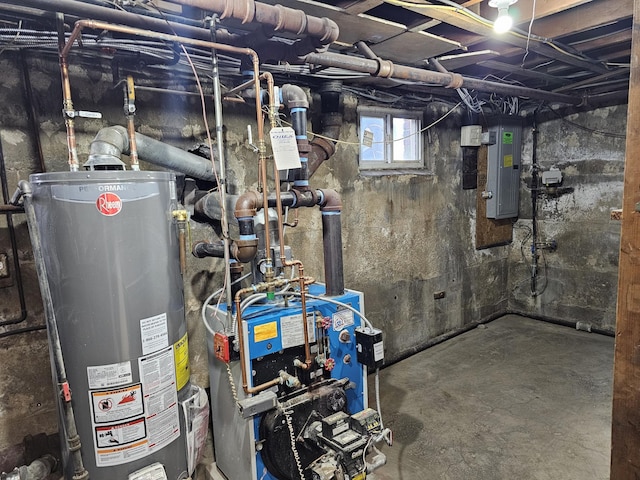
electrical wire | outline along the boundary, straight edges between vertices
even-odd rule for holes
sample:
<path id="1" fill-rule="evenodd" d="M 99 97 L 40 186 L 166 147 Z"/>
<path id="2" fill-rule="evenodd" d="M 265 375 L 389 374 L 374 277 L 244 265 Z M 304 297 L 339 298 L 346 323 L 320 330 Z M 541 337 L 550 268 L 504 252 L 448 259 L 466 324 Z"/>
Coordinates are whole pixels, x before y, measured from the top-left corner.
<path id="1" fill-rule="evenodd" d="M 3 47 L 0 51 L 0 55 L 12 44 L 16 42 L 21 33 L 22 25 L 22 20 L 20 20 L 17 29 L 17 31 L 13 39 L 7 46 Z"/>
<path id="2" fill-rule="evenodd" d="M 297 469 L 300 476 L 300 480 L 304 480 L 305 476 L 300 457 L 297 447 L 296 442 L 294 430 L 291 415 L 292 417 L 292 411 L 288 409 L 284 409 L 283 413 L 285 417 L 287 425 L 290 435 L 290 442 L 291 448 L 294 458 Z"/>
<path id="3" fill-rule="evenodd" d="M 385 141 L 379 142 L 372 142 L 372 144 L 380 144 L 389 145 L 394 142 L 404 140 L 423 133 L 440 123 L 456 110 L 464 102 L 459 102 L 442 116 L 427 126 L 414 133 L 398 138 L 394 138 L 392 142 Z M 361 146 L 363 142 L 353 142 L 336 139 L 312 132 L 311 129 L 307 131 L 315 137 L 317 137 L 334 142 L 338 144 Z M 291 126 L 292 124 L 283 120 L 282 123 Z"/>
<path id="4" fill-rule="evenodd" d="M 463 15 L 484 26 L 490 28 L 494 27 L 492 22 L 478 15 L 466 8 L 453 2 L 450 3 L 446 0 L 439 0 L 448 5 L 434 5 L 414 2 L 403 0 L 387 0 L 385 2 L 393 5 L 414 8 L 429 10 L 442 10 L 457 13 Z M 575 54 L 560 46 L 553 40 L 535 35 L 527 35 L 526 32 L 521 32 L 516 29 L 513 29 L 506 33 L 522 39 L 530 39 L 548 46 L 567 56 L 596 64 L 603 62 L 584 56 Z"/>
<path id="5" fill-rule="evenodd" d="M 529 53 L 529 49 L 532 31 L 532 26 L 534 22 L 535 18 L 536 4 L 536 0 L 533 0 L 532 11 L 531 17 L 528 29 L 527 40 L 526 46 L 525 53 L 522 60 L 521 67 L 522 68 L 524 68 L 526 58 L 528 57 Z"/>
<path id="6" fill-rule="evenodd" d="M 207 140 L 207 145 L 211 154 L 212 169 L 217 185 L 221 185 L 221 188 L 225 188 L 221 183 L 215 164 L 214 152 L 212 139 L 208 121 L 205 96 L 201 83 L 200 77 L 189 53 L 183 44 L 179 43 L 180 47 L 188 62 L 196 82 L 197 88 L 200 98 L 202 112 L 202 116 Z M 150 0 L 146 3 L 158 11 L 175 36 L 179 37 L 160 8 L 155 5 L 153 0 Z M 222 190 L 219 188 L 219 196 L 221 212 L 221 217 L 226 218 L 226 206 L 223 200 Z M 226 270 L 227 274 L 224 276 L 223 291 L 227 289 L 228 276 L 228 270 Z M 219 309 L 223 298 L 219 296 L 216 308 Z M 228 236 L 228 230 L 222 234 Z M 229 265 L 225 265 L 225 269 L 229 269 Z M 230 303 L 233 299 L 226 299 Z"/>
<path id="7" fill-rule="evenodd" d="M 201 310 L 201 318 L 207 330 L 211 335 L 215 335 L 217 333 L 209 324 L 206 314 L 206 309 L 210 304 L 213 299 L 220 294 L 225 291 L 225 287 L 222 287 L 210 295 L 203 303 Z M 231 283 L 232 286 L 244 280 L 250 276 L 252 276 L 252 273 L 248 273 Z M 222 326 L 224 331 L 224 324 L 218 319 L 214 317 Z M 217 307 L 219 309 L 219 301 Z"/>
<path id="8" fill-rule="evenodd" d="M 238 397 L 237 390 L 233 376 L 230 366 L 229 362 L 224 362 L 225 364 L 228 378 L 233 399 L 236 405 L 239 401 Z"/>

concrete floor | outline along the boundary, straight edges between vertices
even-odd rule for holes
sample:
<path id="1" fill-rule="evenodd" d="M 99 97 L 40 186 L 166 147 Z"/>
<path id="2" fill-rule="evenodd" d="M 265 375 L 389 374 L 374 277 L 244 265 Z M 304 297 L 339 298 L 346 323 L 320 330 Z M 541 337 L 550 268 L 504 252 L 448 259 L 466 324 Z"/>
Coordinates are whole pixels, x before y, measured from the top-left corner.
<path id="1" fill-rule="evenodd" d="M 381 401 L 385 425 L 394 430 L 394 446 L 384 449 L 389 463 L 375 473 L 375 480 L 444 479 L 469 480 L 531 479 L 596 480 L 609 479 L 611 401 L 614 342 L 611 338 L 515 316 L 509 315 L 434 347 L 381 371 Z M 371 382 L 371 398 L 373 406 L 373 382 Z"/>

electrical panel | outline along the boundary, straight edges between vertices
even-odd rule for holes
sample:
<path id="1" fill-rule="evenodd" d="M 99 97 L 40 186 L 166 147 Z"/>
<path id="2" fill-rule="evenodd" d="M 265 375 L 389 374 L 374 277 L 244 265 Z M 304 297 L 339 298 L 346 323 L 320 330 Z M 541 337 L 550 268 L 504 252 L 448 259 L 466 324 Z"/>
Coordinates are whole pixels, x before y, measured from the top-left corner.
<path id="1" fill-rule="evenodd" d="M 496 219 L 517 218 L 519 211 L 519 200 L 520 174 L 522 143 L 522 124 L 519 117 L 499 117 L 498 121 L 488 129 L 490 133 L 495 133 L 496 143 L 488 147 L 487 187 L 482 196 L 487 199 L 487 218 Z"/>

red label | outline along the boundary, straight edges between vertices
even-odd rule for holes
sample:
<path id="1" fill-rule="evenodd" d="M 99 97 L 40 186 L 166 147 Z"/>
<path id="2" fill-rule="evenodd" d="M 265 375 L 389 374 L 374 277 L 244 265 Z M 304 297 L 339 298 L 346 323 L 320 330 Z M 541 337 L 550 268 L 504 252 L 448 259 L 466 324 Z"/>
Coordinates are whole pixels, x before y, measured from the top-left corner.
<path id="1" fill-rule="evenodd" d="M 114 193 L 108 192 L 100 194 L 96 201 L 96 207 L 100 213 L 106 216 L 113 216 L 117 214 L 121 211 L 122 207 L 122 201 L 118 195 Z"/>

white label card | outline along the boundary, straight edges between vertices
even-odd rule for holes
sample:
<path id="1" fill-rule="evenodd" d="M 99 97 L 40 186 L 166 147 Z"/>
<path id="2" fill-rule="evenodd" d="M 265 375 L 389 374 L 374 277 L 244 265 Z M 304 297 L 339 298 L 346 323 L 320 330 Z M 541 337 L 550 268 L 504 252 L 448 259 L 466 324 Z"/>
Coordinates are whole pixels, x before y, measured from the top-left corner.
<path id="1" fill-rule="evenodd" d="M 87 372 L 89 389 L 100 389 L 124 385 L 132 382 L 132 373 L 130 361 L 120 363 L 96 366 L 87 366 Z"/>
<path id="2" fill-rule="evenodd" d="M 340 331 L 345 328 L 349 326 L 354 325 L 354 315 L 352 311 L 348 310 L 340 310 L 332 315 L 332 319 L 333 327 L 334 331 Z"/>
<path id="3" fill-rule="evenodd" d="M 270 134 L 272 149 L 275 162 L 278 170 L 296 169 L 301 168 L 301 164 L 297 145 L 295 131 L 290 127 L 277 127 L 270 130 Z"/>
<path id="4" fill-rule="evenodd" d="M 140 320 L 141 338 L 143 355 L 151 354 L 164 348 L 169 345 L 167 321 L 167 317 L 166 313 L 162 313 L 162 314 Z"/>
<path id="5" fill-rule="evenodd" d="M 302 345 L 304 344 L 304 326 L 302 322 L 302 314 L 286 316 L 280 318 L 282 349 Z M 309 341 L 311 343 L 315 343 L 315 315 L 311 312 L 307 312 L 307 321 Z"/>
<path id="6" fill-rule="evenodd" d="M 381 341 L 375 344 L 374 345 L 374 361 L 376 362 L 380 361 L 384 359 L 384 351 L 383 342 Z"/>

